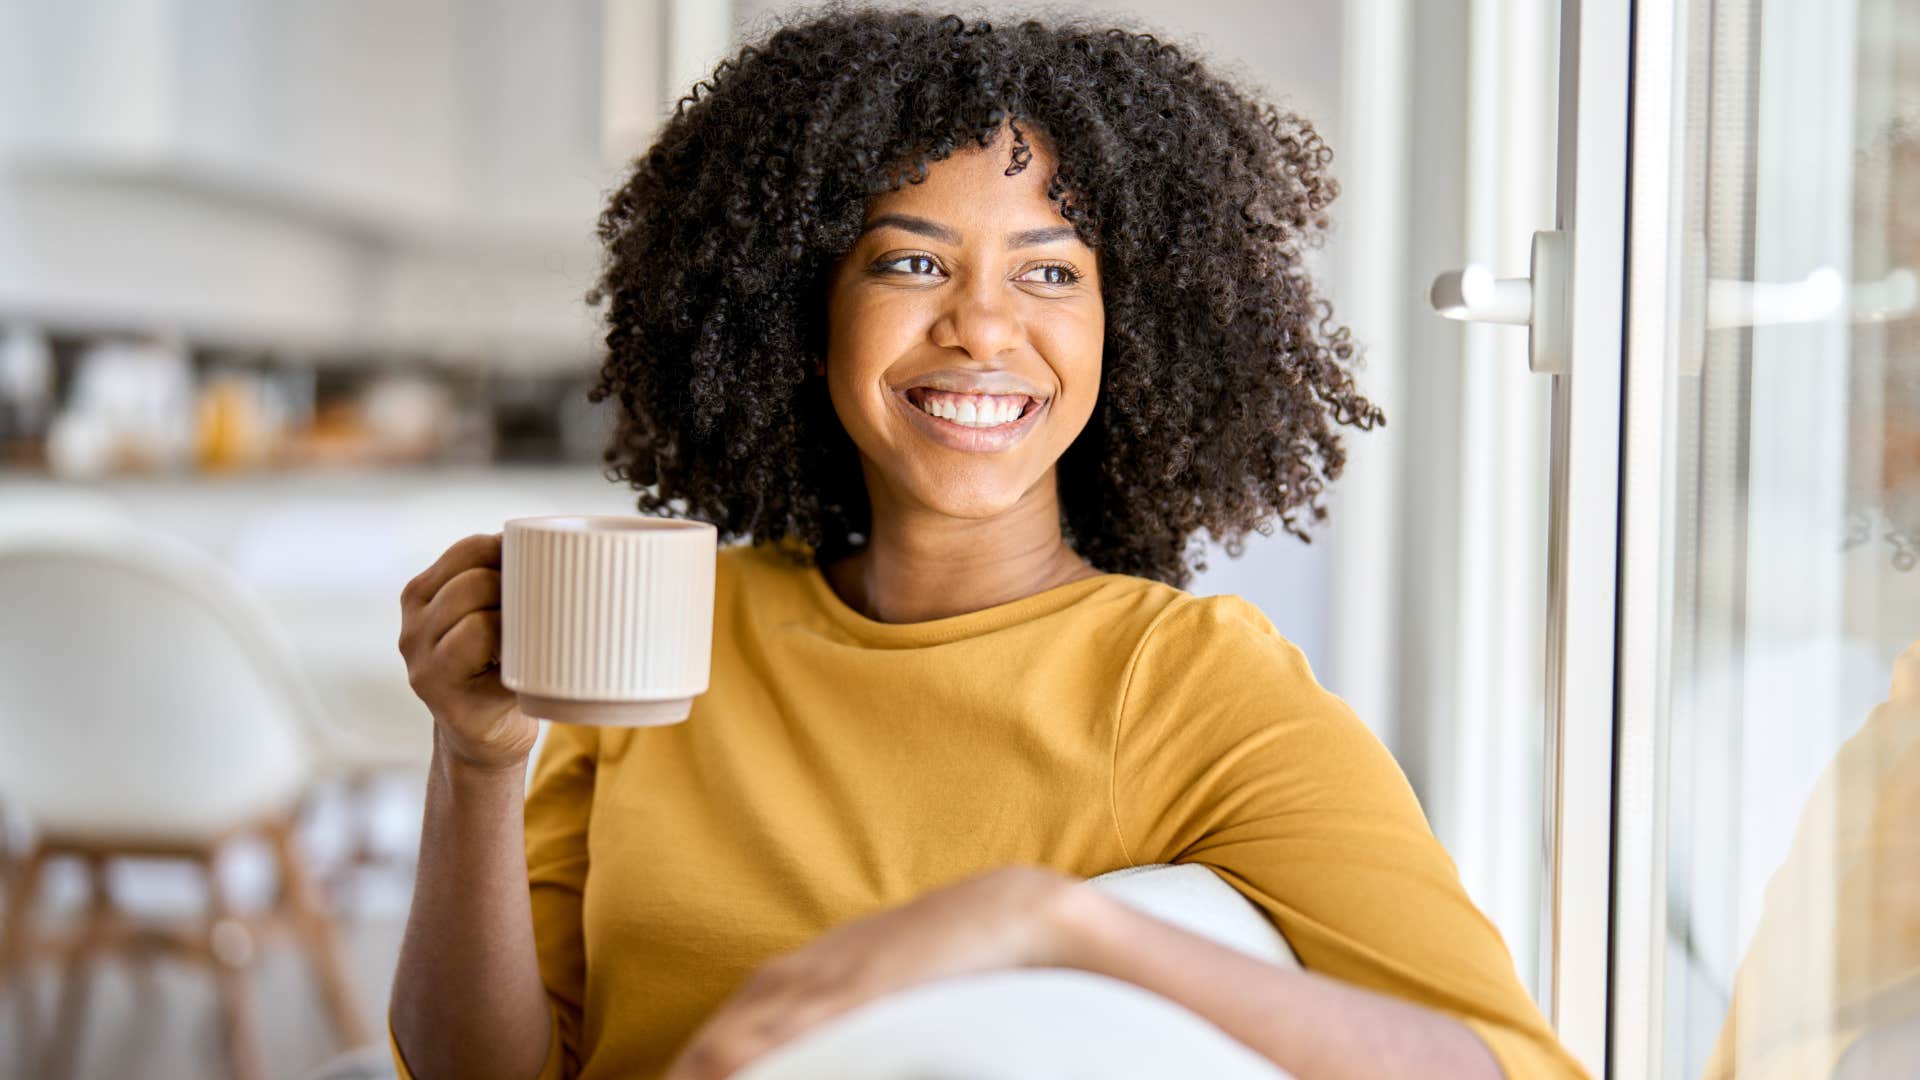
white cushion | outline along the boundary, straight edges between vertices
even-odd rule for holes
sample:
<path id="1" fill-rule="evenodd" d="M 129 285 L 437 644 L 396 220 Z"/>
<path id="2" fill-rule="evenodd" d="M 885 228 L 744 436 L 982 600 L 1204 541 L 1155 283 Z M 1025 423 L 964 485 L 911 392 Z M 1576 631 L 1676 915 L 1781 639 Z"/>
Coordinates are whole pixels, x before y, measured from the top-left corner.
<path id="1" fill-rule="evenodd" d="M 1121 869 L 1090 879 L 1088 883 L 1108 894 L 1162 920 L 1275 964 L 1298 967 L 1298 960 L 1286 940 L 1265 913 L 1204 864 L 1152 864 Z"/>
<path id="2" fill-rule="evenodd" d="M 735 1080 L 1182 1080 L 1287 1080 L 1290 1075 L 1184 1006 L 1127 982 L 1075 969 L 1039 968 L 987 972 L 924 983 L 870 1003 L 819 1026 L 735 1074 Z M 1210 869 L 1200 864 L 1153 864 L 1090 878 L 1093 886 L 1162 920 L 1278 964 L 1297 967 L 1293 952 L 1264 914 Z"/>

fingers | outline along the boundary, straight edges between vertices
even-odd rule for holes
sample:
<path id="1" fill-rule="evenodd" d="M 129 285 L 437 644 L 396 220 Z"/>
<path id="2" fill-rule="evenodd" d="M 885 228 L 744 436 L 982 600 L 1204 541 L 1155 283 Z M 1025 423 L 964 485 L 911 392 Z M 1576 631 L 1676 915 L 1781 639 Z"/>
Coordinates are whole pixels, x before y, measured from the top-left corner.
<path id="1" fill-rule="evenodd" d="M 418 620 L 420 634 L 430 648 L 436 646 L 449 630 L 469 613 L 483 609 L 498 609 L 501 603 L 501 575 L 498 570 L 484 566 L 476 566 L 460 572 L 442 586 L 429 602 Z"/>
<path id="2" fill-rule="evenodd" d="M 465 680 L 482 673 L 498 659 L 501 613 L 496 609 L 478 609 L 469 611 L 452 626 L 432 649 L 436 669 L 450 676 Z"/>
<path id="3" fill-rule="evenodd" d="M 452 544 L 434 564 L 407 583 L 401 594 L 403 611 L 417 610 L 427 605 L 446 583 L 463 571 L 476 566 L 499 568 L 502 539 L 502 533 L 481 533 L 468 536 Z"/>
<path id="4" fill-rule="evenodd" d="M 845 1004 L 819 997 L 809 1001 L 767 1003 L 747 1015 L 730 1016 L 723 1024 L 707 1026 L 683 1051 L 667 1080 L 720 1080 L 820 1027 L 823 1023 L 846 1011 Z"/>
<path id="5" fill-rule="evenodd" d="M 507 688 L 497 665 L 501 651 L 502 533 L 478 533 L 452 544 L 432 565 L 409 581 L 401 592 L 402 619 L 398 645 L 407 667 L 408 684 L 433 715 L 440 747 L 456 759 L 496 769 L 524 761 L 538 733 L 538 724 L 514 707 L 515 693 Z"/>

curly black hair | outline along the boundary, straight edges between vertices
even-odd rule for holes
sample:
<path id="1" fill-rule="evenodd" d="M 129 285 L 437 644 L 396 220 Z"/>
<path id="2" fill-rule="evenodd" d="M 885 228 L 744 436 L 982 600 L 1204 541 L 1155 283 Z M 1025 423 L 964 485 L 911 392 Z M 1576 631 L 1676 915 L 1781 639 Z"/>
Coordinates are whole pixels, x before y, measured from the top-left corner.
<path id="1" fill-rule="evenodd" d="M 1044 139 L 1058 161 L 1046 193 L 1100 259 L 1106 327 L 1099 394 L 1092 419 L 1057 464 L 1063 540 L 1096 568 L 1185 586 L 1204 564 L 1204 544 L 1187 544 L 1203 528 L 1237 558 L 1249 530 L 1271 535 L 1274 519 L 1303 541 L 1345 459 L 1336 423 L 1367 429 L 1384 419 L 1352 381 L 1356 350 L 1302 264 L 1304 249 L 1321 245 L 1338 185 L 1327 170 L 1332 154 L 1307 120 L 1264 103 L 1154 34 L 1100 28 L 1071 15 L 1013 25 L 834 2 L 809 9 L 719 64 L 676 107 L 597 220 L 607 259 L 588 302 L 607 305 L 606 359 L 589 399 L 619 401 L 606 475 L 640 490 L 640 512 L 710 521 L 725 539 L 769 540 L 800 561 L 831 561 L 865 543 L 871 514 L 855 446 L 837 418 L 816 365 L 826 354 L 826 289 L 834 266 L 854 245 L 870 197 L 925 178 L 927 164 L 1011 130 L 1009 175 L 1027 166 L 1030 132 Z"/>

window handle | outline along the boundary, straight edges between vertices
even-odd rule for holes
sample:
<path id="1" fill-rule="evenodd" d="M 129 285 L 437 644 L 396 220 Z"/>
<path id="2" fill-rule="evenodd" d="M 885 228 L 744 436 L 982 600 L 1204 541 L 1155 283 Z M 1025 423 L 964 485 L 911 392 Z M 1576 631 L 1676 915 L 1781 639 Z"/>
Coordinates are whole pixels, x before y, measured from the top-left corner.
<path id="1" fill-rule="evenodd" d="M 1904 319 L 1920 308 L 1920 277 L 1911 268 L 1896 267 L 1876 282 L 1849 285 L 1835 268 L 1821 265 L 1796 282 L 1760 282 L 1715 278 L 1708 281 L 1706 324 L 1708 329 L 1811 323 L 1844 316 L 1850 322 L 1884 322 Z"/>
<path id="2" fill-rule="evenodd" d="M 1454 320 L 1529 326 L 1529 368 L 1538 373 L 1566 373 L 1570 350 L 1567 285 L 1568 258 L 1567 233 L 1559 230 L 1540 230 L 1533 235 L 1528 277 L 1496 279 L 1491 270 L 1479 262 L 1438 275 L 1428 289 L 1428 303 L 1438 314 Z"/>

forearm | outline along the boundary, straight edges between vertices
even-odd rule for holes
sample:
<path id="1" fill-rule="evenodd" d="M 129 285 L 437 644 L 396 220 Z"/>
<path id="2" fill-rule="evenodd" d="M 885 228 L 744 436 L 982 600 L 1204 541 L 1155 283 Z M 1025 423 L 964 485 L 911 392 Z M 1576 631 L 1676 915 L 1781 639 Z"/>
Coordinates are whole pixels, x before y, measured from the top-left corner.
<path id="1" fill-rule="evenodd" d="M 1061 913 L 1065 965 L 1131 982 L 1185 1007 L 1302 1080 L 1342 1080 L 1346 1078 L 1455 1077 L 1500 1080 L 1503 1071 L 1486 1046 L 1466 1026 L 1450 1016 L 1301 969 L 1279 967 L 1150 916 L 1091 888 L 1076 888 Z"/>
<path id="2" fill-rule="evenodd" d="M 419 1080 L 443 1077 L 533 1077 L 539 1073 L 550 1046 L 549 1015 L 535 947 L 523 833 L 525 766 L 485 774 L 450 762 L 440 752 L 437 740 L 428 781 L 416 882 L 393 985 L 390 1019 L 395 1040 L 408 1067 Z"/>

